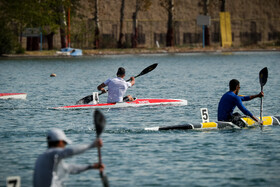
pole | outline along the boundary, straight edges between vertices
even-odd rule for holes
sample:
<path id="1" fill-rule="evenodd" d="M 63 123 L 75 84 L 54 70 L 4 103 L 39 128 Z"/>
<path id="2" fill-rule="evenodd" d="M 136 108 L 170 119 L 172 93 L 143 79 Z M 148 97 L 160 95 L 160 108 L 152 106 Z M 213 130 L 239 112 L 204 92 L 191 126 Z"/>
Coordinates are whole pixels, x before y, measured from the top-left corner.
<path id="1" fill-rule="evenodd" d="M 42 32 L 40 32 L 40 51 L 42 51 Z"/>
<path id="2" fill-rule="evenodd" d="M 205 46 L 205 25 L 202 26 L 203 32 L 203 49 Z"/>
<path id="3" fill-rule="evenodd" d="M 67 40 L 68 38 L 67 44 L 68 42 L 67 47 L 70 48 L 70 8 L 68 8 L 68 29 L 67 27 L 68 33 L 68 37 Z"/>

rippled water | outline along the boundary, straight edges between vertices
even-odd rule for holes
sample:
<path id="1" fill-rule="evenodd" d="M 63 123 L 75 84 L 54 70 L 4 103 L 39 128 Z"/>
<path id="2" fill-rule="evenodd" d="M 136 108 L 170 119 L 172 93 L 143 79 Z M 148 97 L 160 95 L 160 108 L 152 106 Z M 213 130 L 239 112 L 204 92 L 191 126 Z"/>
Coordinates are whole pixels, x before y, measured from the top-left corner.
<path id="1" fill-rule="evenodd" d="M 248 95 L 258 93 L 260 89 L 258 74 L 263 67 L 267 66 L 269 71 L 268 81 L 264 88 L 264 115 L 279 115 L 280 89 L 279 79 L 280 57 L 280 52 L 238 52 L 234 53 L 209 53 L 142 55 L 129 55 L 71 58 L 30 58 L 18 59 L 0 58 L 0 92 L 27 92 L 27 100 L 0 100 L 0 139 L 1 143 L 0 156 L 0 186 L 5 186 L 6 176 L 21 176 L 22 186 L 31 186 L 34 163 L 38 155 L 46 149 L 45 135 L 48 129 L 55 127 L 62 128 L 75 144 L 89 143 L 95 136 L 93 129 L 92 110 L 74 110 L 60 111 L 47 109 L 51 107 L 75 104 L 76 101 L 96 90 L 97 86 L 109 77 L 114 77 L 118 67 L 122 66 L 127 69 L 127 77 L 137 75 L 146 67 L 154 63 L 158 63 L 158 67 L 153 71 L 136 79 L 136 85 L 127 92 L 139 98 L 164 98 L 187 99 L 190 105 L 177 107 L 149 107 L 102 110 L 107 119 L 106 129 L 102 136 L 104 144 L 102 151 L 103 160 L 106 165 L 106 170 L 111 186 L 265 186 L 279 186 L 280 182 L 279 172 L 280 164 L 280 127 L 267 127 L 262 129 L 198 131 L 174 131 L 158 132 L 144 131 L 145 127 L 177 125 L 189 122 L 201 122 L 200 108 L 204 107 L 208 108 L 211 121 L 216 121 L 217 107 L 220 98 L 228 89 L 229 80 L 235 78 L 240 80 L 241 84 L 240 94 Z M 67 186 L 101 186 L 100 178 L 97 171 L 91 170 L 78 175 L 72 175 L 67 182 Z M 84 164 L 97 162 L 97 150 L 91 150 L 83 154 L 66 160 L 68 162 Z M 254 115 L 259 115 L 260 105 L 260 99 L 255 99 L 244 104 Z M 106 94 L 100 97 L 101 102 L 106 102 Z M 50 73 L 56 73 L 58 77 L 50 78 Z"/>

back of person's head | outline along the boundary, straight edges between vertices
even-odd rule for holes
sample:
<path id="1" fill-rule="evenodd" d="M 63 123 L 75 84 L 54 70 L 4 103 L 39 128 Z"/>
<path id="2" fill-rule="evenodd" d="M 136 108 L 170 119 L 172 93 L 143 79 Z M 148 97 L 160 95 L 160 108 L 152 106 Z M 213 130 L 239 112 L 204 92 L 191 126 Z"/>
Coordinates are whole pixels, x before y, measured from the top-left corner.
<path id="1" fill-rule="evenodd" d="M 240 84 L 238 80 L 234 79 L 232 79 L 229 83 L 229 87 L 230 91 L 232 91 L 236 90 L 236 87 Z"/>
<path id="2" fill-rule="evenodd" d="M 67 144 L 71 144 L 71 140 L 67 138 L 65 134 L 61 129 L 54 128 L 50 130 L 49 129 L 47 136 L 48 147 L 56 147 L 58 145 L 59 141 L 64 141 L 66 145 Z"/>
<path id="3" fill-rule="evenodd" d="M 121 76 L 125 75 L 125 69 L 122 67 L 120 67 L 117 72 L 117 76 Z"/>

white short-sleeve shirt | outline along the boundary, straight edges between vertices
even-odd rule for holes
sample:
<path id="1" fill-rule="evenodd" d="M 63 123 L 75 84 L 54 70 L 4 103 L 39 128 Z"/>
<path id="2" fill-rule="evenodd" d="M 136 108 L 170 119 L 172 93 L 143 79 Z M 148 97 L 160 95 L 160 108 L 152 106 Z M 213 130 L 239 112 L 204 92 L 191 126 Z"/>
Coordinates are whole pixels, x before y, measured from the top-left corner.
<path id="1" fill-rule="evenodd" d="M 127 82 L 123 79 L 119 77 L 115 77 L 117 78 L 112 78 L 105 81 L 104 83 L 107 87 L 108 85 L 108 97 L 107 101 L 108 103 L 123 102 L 123 98 L 125 94 L 127 89 L 132 86 L 130 82 Z"/>

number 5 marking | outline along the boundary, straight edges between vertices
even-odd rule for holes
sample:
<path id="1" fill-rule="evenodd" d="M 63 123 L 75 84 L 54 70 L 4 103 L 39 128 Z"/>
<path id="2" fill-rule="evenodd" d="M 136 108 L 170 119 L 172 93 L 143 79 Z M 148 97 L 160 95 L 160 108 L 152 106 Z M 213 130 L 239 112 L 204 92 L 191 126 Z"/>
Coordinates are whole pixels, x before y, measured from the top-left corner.
<path id="1" fill-rule="evenodd" d="M 12 177 L 7 177 L 6 181 L 7 183 L 7 187 L 20 187 L 20 177 L 18 176 L 10 176 Z"/>
<path id="2" fill-rule="evenodd" d="M 209 118 L 208 109 L 206 108 L 202 108 L 200 109 L 202 121 L 203 123 L 208 122 L 209 122 Z"/>

